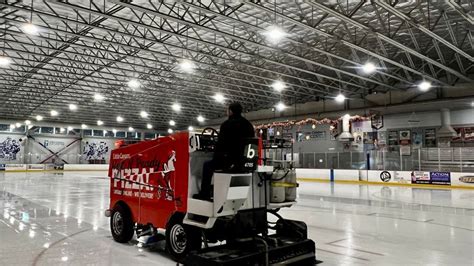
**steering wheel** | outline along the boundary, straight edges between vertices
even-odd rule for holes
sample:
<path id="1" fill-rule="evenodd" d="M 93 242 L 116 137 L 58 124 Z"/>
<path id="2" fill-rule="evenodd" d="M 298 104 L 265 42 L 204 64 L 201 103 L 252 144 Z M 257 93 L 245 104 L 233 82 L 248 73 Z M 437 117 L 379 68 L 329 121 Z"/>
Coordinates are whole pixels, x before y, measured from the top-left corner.
<path id="1" fill-rule="evenodd" d="M 204 135 L 205 132 L 209 130 L 211 131 L 211 137 L 217 137 L 218 135 L 218 134 L 217 130 L 211 127 L 206 127 L 208 128 L 204 128 L 201 134 Z"/>

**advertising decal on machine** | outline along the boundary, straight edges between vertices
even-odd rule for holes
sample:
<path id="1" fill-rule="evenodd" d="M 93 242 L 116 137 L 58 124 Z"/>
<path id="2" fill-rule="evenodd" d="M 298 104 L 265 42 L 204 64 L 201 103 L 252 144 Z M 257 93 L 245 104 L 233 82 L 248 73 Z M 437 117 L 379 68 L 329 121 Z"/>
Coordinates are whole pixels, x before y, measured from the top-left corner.
<path id="1" fill-rule="evenodd" d="M 131 159 L 129 154 L 114 154 L 113 160 L 122 159 L 128 159 L 113 168 L 113 187 L 118 189 L 114 189 L 114 194 L 133 197 L 139 197 L 151 199 L 163 199 L 169 201 L 173 201 L 173 189 L 170 180 L 175 171 L 174 163 L 176 160 L 176 153 L 173 149 L 168 157 L 167 162 L 162 163 L 157 160 L 148 161 L 144 162 L 137 158 L 136 160 Z M 140 194 L 140 185 L 142 191 Z M 156 183 L 152 181 L 157 181 Z"/>

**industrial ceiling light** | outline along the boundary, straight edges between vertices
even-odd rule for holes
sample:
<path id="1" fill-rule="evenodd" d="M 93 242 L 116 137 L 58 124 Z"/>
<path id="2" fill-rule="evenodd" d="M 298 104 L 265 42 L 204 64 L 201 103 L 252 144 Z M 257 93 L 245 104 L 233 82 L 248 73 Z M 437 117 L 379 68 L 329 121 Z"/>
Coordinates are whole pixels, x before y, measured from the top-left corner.
<path id="1" fill-rule="evenodd" d="M 269 27 L 262 33 L 270 43 L 275 44 L 279 43 L 282 39 L 288 36 L 288 32 L 287 34 L 281 27 L 274 25 Z"/>
<path id="2" fill-rule="evenodd" d="M 82 129 L 86 129 L 88 126 L 86 124 L 82 124 L 81 127 Z"/>
<path id="3" fill-rule="evenodd" d="M 95 93 L 94 96 L 94 100 L 100 102 L 98 101 L 103 101 L 105 97 L 102 95 L 98 93 Z"/>
<path id="4" fill-rule="evenodd" d="M 11 59 L 8 57 L 4 56 L 0 56 L 0 67 L 6 67 L 10 65 L 11 63 Z"/>
<path id="5" fill-rule="evenodd" d="M 117 130 L 116 129 L 112 129 L 112 131 L 115 135 L 117 132 Z"/>
<path id="6" fill-rule="evenodd" d="M 10 124 L 10 130 L 11 130 L 16 128 L 15 124 Z"/>
<path id="7" fill-rule="evenodd" d="M 194 130 L 193 126 L 189 126 L 188 129 L 188 131 L 194 131 Z"/>
<path id="8" fill-rule="evenodd" d="M 215 101 L 219 103 L 223 103 L 225 101 L 225 97 L 220 93 L 216 93 L 213 97 Z"/>
<path id="9" fill-rule="evenodd" d="M 147 126 L 147 129 L 151 129 L 154 127 L 152 125 L 148 123 L 146 126 Z"/>
<path id="10" fill-rule="evenodd" d="M 166 131 L 170 134 L 174 133 L 173 132 L 173 129 L 170 128 Z"/>
<path id="11" fill-rule="evenodd" d="M 59 113 L 55 110 L 51 110 L 50 113 L 50 115 L 54 117 L 57 116 L 58 116 Z"/>
<path id="12" fill-rule="evenodd" d="M 178 103 L 173 103 L 172 105 L 172 109 L 177 112 L 179 112 L 181 109 L 181 105 Z"/>
<path id="13" fill-rule="evenodd" d="M 141 111 L 140 114 L 141 117 L 144 118 L 148 118 L 148 113 L 145 111 Z"/>
<path id="14" fill-rule="evenodd" d="M 133 132 L 134 130 L 134 128 L 133 127 L 129 127 L 128 130 L 129 132 Z"/>
<path id="15" fill-rule="evenodd" d="M 141 85 L 141 83 L 136 79 L 130 79 L 132 80 L 128 81 L 128 86 L 132 89 L 138 89 Z"/>
<path id="16" fill-rule="evenodd" d="M 78 108 L 76 104 L 69 104 L 69 109 L 72 111 L 78 110 L 76 109 Z"/>
<path id="17" fill-rule="evenodd" d="M 99 120 L 98 119 L 97 124 L 99 126 L 101 126 L 105 123 L 103 121 Z"/>
<path id="18" fill-rule="evenodd" d="M 276 104 L 275 107 L 277 111 L 283 111 L 286 107 L 286 105 L 282 102 L 280 102 Z"/>
<path id="19" fill-rule="evenodd" d="M 372 63 L 370 62 L 368 62 L 362 66 L 362 71 L 363 69 L 364 73 L 368 74 L 372 73 L 376 70 L 376 66 Z"/>
<path id="20" fill-rule="evenodd" d="M 39 31 L 39 28 L 35 25 L 31 23 L 24 23 L 22 27 L 23 32 L 30 35 L 37 35 Z"/>
<path id="21" fill-rule="evenodd" d="M 124 118 L 120 116 L 117 116 L 116 119 L 117 122 L 123 122 L 124 120 Z"/>
<path id="22" fill-rule="evenodd" d="M 24 123 L 26 125 L 30 125 L 31 123 L 31 121 L 29 120 L 25 120 Z"/>
<path id="23" fill-rule="evenodd" d="M 337 102 L 341 103 L 345 101 L 346 98 L 343 94 L 339 93 L 335 98 L 336 102 Z"/>
<path id="24" fill-rule="evenodd" d="M 280 92 L 284 89 L 286 88 L 285 82 L 284 84 L 282 81 L 278 80 L 274 82 L 271 86 L 275 91 Z"/>
<path id="25" fill-rule="evenodd" d="M 422 91 L 428 91 L 431 87 L 432 86 L 430 82 L 426 81 L 421 82 L 418 86 L 418 88 Z"/>
<path id="26" fill-rule="evenodd" d="M 176 124 L 177 123 L 173 120 L 170 120 L 169 123 L 170 126 L 175 126 Z"/>
<path id="27" fill-rule="evenodd" d="M 39 121 L 43 120 L 43 117 L 40 115 L 38 115 L 35 117 L 37 121 Z"/>
<path id="28" fill-rule="evenodd" d="M 19 122 L 15 123 L 15 125 L 17 128 L 21 127 L 21 123 L 17 123 Z"/>
<path id="29" fill-rule="evenodd" d="M 60 133 L 64 133 L 66 129 L 62 127 L 60 129 Z"/>
<path id="30" fill-rule="evenodd" d="M 68 132 L 73 130 L 73 127 L 69 126 L 68 125 L 67 130 Z"/>
<path id="31" fill-rule="evenodd" d="M 197 118 L 197 121 L 201 123 L 205 121 L 205 118 L 201 115 L 200 114 Z"/>
<path id="32" fill-rule="evenodd" d="M 194 71 L 194 68 L 197 66 L 192 61 L 185 59 L 184 59 L 180 61 L 179 65 L 180 69 L 184 71 L 185 72 L 190 73 Z"/>

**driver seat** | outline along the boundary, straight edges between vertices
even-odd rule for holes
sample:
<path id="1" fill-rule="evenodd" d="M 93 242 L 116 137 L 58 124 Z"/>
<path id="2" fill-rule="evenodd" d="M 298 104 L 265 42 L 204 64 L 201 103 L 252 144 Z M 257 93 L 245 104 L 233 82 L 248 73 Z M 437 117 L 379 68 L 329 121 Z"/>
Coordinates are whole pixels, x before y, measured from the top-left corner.
<path id="1" fill-rule="evenodd" d="M 238 161 L 233 163 L 231 167 L 215 172 L 213 176 L 214 185 L 213 188 L 213 200 L 209 201 L 197 199 L 188 199 L 187 208 L 187 213 L 183 222 L 187 224 L 207 229 L 212 228 L 217 218 L 223 216 L 235 215 L 244 205 L 251 194 L 250 192 L 252 184 L 253 172 L 257 167 L 258 161 L 258 138 L 250 138 L 243 141 L 241 155 Z"/>

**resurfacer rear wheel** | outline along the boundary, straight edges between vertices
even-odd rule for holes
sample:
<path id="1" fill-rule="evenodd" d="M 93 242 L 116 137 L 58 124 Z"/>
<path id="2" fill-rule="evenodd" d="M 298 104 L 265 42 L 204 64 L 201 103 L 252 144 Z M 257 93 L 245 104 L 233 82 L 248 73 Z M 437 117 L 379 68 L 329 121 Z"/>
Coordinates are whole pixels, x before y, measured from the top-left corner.
<path id="1" fill-rule="evenodd" d="M 134 227 L 131 215 L 128 209 L 119 204 L 114 207 L 110 220 L 110 226 L 112 234 L 114 240 L 120 243 L 126 243 L 132 239 L 134 232 Z"/>
<path id="2" fill-rule="evenodd" d="M 201 248 L 201 237 L 200 233 L 197 229 L 183 224 L 182 219 L 178 218 L 172 218 L 168 224 L 166 231 L 166 250 L 175 260 L 179 262 L 184 260 L 191 250 L 197 250 Z"/>

